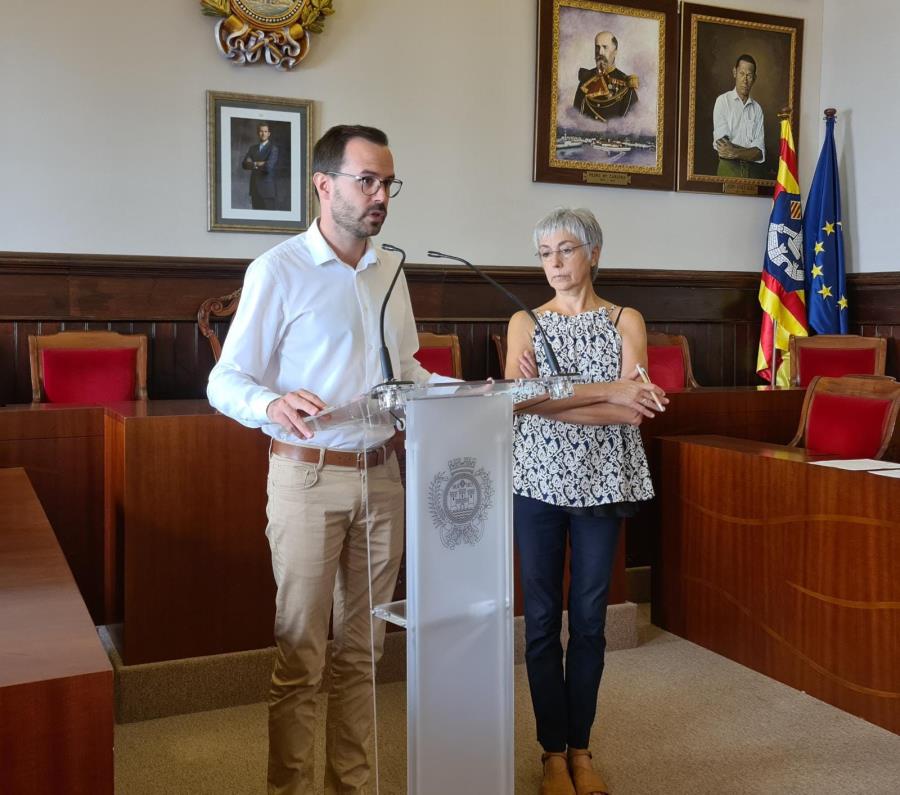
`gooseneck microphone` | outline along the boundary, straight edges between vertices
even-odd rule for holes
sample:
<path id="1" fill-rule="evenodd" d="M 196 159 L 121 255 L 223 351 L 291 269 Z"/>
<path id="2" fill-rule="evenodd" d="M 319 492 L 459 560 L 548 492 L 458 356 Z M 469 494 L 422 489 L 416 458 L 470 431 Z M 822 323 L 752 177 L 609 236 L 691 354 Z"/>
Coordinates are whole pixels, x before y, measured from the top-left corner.
<path id="1" fill-rule="evenodd" d="M 386 345 L 384 326 L 386 309 L 388 302 L 398 278 L 403 268 L 406 257 L 405 251 L 395 246 L 388 244 L 382 244 L 381 248 L 387 251 L 400 254 L 401 260 L 399 264 L 383 300 L 380 312 L 380 359 L 385 382 L 392 382 L 395 380 L 390 355 Z"/>
<path id="2" fill-rule="evenodd" d="M 436 251 L 430 250 L 427 253 L 429 257 L 448 259 L 459 262 L 467 266 L 514 302 L 516 306 L 525 311 L 535 324 L 538 331 L 542 348 L 545 356 L 554 376 L 569 375 L 563 374 L 555 354 L 546 337 L 543 329 L 538 319 L 532 310 L 524 304 L 524 302 L 472 263 L 460 257 Z"/>

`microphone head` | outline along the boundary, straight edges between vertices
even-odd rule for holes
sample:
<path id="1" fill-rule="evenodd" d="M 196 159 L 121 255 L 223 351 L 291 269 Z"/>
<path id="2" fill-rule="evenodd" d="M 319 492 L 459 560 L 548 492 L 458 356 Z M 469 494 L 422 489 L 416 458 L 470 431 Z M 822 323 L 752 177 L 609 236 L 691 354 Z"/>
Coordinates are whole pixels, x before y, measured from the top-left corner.
<path id="1" fill-rule="evenodd" d="M 469 261 L 457 256 L 444 253 L 438 251 L 430 250 L 426 253 L 429 257 L 450 259 L 451 260 L 462 263 L 473 268 L 476 268 Z"/>

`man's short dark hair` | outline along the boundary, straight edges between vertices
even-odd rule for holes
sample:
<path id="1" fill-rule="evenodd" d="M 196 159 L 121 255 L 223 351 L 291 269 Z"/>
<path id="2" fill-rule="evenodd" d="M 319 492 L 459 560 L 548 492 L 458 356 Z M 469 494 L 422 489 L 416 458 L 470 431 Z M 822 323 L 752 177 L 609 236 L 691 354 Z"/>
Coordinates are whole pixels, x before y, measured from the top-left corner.
<path id="1" fill-rule="evenodd" d="M 271 132 L 271 127 L 267 121 L 261 121 L 257 123 L 256 127 L 257 131 L 263 127 L 264 127 L 268 128 Z"/>
<path id="2" fill-rule="evenodd" d="M 738 56 L 735 62 L 734 68 L 737 69 L 741 61 L 743 61 L 752 64 L 754 68 L 754 72 L 758 71 L 757 70 L 757 65 L 755 59 L 750 55 L 745 53 Z"/>
<path id="3" fill-rule="evenodd" d="M 312 173 L 320 172 L 339 171 L 342 167 L 346 146 L 351 139 L 360 138 L 381 146 L 388 146 L 388 138 L 384 132 L 376 128 L 360 125 L 338 125 L 329 129 L 316 143 L 313 150 L 312 163 Z"/>

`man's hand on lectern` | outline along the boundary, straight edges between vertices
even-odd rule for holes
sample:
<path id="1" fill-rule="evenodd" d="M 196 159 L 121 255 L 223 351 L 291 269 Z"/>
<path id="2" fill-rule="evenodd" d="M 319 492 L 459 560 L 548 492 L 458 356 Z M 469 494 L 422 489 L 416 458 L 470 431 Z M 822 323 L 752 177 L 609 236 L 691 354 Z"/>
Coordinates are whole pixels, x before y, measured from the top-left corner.
<path id="1" fill-rule="evenodd" d="M 304 439 L 310 439 L 315 433 L 305 424 L 303 417 L 315 415 L 325 407 L 325 403 L 316 394 L 304 389 L 299 389 L 288 393 L 270 403 L 267 408 L 266 413 L 271 421 L 278 424 L 286 430 Z"/>

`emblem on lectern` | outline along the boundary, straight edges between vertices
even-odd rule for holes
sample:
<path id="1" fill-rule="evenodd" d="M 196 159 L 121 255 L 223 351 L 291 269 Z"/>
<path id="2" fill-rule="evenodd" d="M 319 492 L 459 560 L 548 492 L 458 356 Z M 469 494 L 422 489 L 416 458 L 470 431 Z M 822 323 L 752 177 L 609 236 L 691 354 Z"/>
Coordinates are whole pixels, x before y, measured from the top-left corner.
<path id="1" fill-rule="evenodd" d="M 492 505 L 494 489 L 489 473 L 483 468 L 477 468 L 476 458 L 457 458 L 448 461 L 448 470 L 440 472 L 432 479 L 429 489 L 429 509 L 435 525 L 439 531 L 442 544 L 450 550 L 462 543 L 476 546 L 483 536 L 486 513 Z"/>

